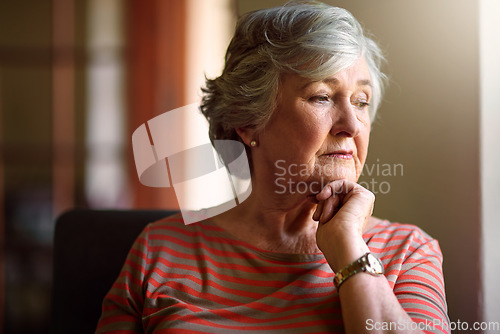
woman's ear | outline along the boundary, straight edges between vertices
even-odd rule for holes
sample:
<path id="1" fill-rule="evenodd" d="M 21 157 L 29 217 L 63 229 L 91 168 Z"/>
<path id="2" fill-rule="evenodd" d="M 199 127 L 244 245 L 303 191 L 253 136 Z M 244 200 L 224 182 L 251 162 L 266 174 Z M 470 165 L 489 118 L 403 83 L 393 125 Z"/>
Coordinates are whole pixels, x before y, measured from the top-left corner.
<path id="1" fill-rule="evenodd" d="M 242 127 L 240 128 L 236 128 L 235 130 L 236 132 L 245 144 L 245 145 L 250 146 L 251 146 L 251 142 L 256 140 L 255 135 L 257 134 L 256 133 L 255 129 L 253 129 L 246 127 Z"/>

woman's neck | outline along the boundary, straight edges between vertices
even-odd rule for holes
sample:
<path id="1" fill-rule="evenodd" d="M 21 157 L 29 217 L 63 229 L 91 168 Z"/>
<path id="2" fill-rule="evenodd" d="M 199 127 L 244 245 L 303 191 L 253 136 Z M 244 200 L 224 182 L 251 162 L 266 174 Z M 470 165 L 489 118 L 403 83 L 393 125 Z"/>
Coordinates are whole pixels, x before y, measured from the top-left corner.
<path id="1" fill-rule="evenodd" d="M 316 253 L 320 252 L 316 244 L 316 235 L 317 223 L 311 217 L 316 205 L 305 197 L 280 195 L 276 196 L 263 196 L 257 192 L 253 192 L 243 203 L 222 214 L 212 218 L 215 223 L 237 238 L 264 250 L 286 253 Z"/>

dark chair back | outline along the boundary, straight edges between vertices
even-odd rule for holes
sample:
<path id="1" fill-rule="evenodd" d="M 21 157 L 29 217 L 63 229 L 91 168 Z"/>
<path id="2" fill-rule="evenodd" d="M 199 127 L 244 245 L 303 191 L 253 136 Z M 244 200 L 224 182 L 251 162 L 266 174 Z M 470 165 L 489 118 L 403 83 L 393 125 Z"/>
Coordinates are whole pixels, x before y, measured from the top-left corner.
<path id="1" fill-rule="evenodd" d="M 54 244 L 54 269 L 52 303 L 52 333 L 76 334 L 81 333 L 94 333 L 101 311 L 102 300 L 111 287 L 118 275 L 125 260 L 129 250 L 137 236 L 147 224 L 176 213 L 172 211 L 138 210 L 119 211 L 109 210 L 81 210 L 77 209 L 62 214 L 56 221 Z"/>

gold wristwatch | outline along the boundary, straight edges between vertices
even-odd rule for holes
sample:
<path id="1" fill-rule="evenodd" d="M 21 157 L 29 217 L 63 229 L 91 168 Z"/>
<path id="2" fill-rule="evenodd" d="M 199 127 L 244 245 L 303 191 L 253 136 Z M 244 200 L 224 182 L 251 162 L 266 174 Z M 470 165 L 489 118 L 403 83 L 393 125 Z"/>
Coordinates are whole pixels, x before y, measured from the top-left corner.
<path id="1" fill-rule="evenodd" d="M 360 272 L 365 272 L 370 274 L 374 276 L 379 276 L 383 275 L 384 271 L 384 267 L 381 261 L 372 253 L 368 252 L 361 257 L 357 260 L 350 264 L 346 266 L 337 272 L 334 278 L 334 284 L 337 289 L 337 291 L 344 281 L 348 280 L 347 279 Z"/>

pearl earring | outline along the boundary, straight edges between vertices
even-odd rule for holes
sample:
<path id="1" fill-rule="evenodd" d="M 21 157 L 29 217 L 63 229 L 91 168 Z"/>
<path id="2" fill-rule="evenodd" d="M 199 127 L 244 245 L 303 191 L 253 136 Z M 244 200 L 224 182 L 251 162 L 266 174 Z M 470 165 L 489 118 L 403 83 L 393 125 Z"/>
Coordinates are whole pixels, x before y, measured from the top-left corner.
<path id="1" fill-rule="evenodd" d="M 256 147 L 257 146 L 257 142 L 254 140 L 253 139 L 250 143 L 251 148 L 252 147 Z"/>

